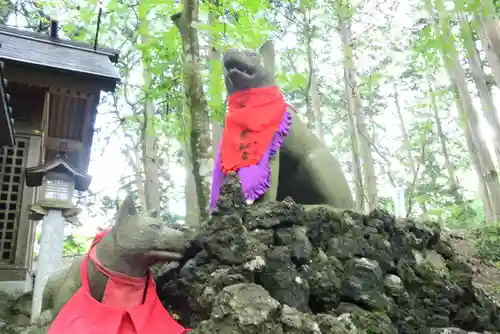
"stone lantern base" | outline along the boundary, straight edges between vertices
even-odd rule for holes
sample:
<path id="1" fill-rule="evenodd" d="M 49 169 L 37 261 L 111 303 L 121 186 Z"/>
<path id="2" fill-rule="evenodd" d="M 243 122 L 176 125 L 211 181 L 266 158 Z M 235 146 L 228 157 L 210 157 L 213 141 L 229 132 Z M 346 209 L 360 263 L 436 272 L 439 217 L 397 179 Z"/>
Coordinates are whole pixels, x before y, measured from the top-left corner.
<path id="1" fill-rule="evenodd" d="M 81 211 L 81 209 L 77 207 L 70 202 L 51 199 L 43 199 L 34 204 L 29 205 L 28 209 L 29 215 L 29 219 L 37 221 L 42 219 L 48 214 L 49 210 L 58 210 L 62 211 L 63 217 L 69 220 L 77 216 Z"/>

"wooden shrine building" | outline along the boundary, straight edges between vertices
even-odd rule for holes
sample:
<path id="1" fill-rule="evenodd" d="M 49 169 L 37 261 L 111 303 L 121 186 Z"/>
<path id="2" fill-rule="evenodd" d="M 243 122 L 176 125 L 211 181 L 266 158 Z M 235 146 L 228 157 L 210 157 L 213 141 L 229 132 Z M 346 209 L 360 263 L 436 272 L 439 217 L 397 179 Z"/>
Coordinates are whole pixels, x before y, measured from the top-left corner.
<path id="1" fill-rule="evenodd" d="M 28 167 L 39 165 L 56 156 L 61 143 L 68 149 L 66 155 L 71 164 L 83 171 L 88 171 L 93 134 L 94 124 L 101 91 L 113 91 L 119 79 L 119 72 L 113 63 L 117 62 L 119 54 L 117 50 L 98 48 L 94 50 L 93 45 L 67 40 L 57 36 L 57 22 L 52 22 L 53 31 L 48 35 L 0 26 L 0 61 L 4 64 L 0 73 L 7 81 L 6 85 L 0 81 L 0 288 L 31 290 L 33 251 L 35 232 L 35 222 L 29 220 L 27 207 L 37 199 L 37 188 L 25 187 L 24 170 Z"/>

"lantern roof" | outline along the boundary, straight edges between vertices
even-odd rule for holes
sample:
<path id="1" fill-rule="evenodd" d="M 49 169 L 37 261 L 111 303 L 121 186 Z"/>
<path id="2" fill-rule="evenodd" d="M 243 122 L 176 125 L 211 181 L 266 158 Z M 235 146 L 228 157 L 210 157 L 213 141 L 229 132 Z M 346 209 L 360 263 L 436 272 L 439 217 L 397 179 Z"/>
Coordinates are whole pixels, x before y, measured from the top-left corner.
<path id="1" fill-rule="evenodd" d="M 69 162 L 64 153 L 59 153 L 55 158 L 41 165 L 27 168 L 25 169 L 26 185 L 29 187 L 36 187 L 41 185 L 44 177 L 50 173 L 61 173 L 72 177 L 75 183 L 75 189 L 79 191 L 86 191 L 90 184 L 92 177 L 75 167 Z"/>

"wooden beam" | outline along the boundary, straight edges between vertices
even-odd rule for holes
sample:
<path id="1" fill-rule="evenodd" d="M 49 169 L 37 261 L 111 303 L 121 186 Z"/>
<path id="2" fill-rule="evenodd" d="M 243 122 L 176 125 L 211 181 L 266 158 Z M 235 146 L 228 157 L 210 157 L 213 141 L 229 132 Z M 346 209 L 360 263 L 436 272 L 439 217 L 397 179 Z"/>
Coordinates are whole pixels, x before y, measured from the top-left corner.
<path id="1" fill-rule="evenodd" d="M 108 90 L 113 91 L 115 84 L 108 80 L 98 79 L 93 77 L 82 75 L 65 73 L 47 69 L 43 69 L 35 67 L 26 66 L 15 62 L 4 62 L 9 65 L 5 67 L 4 72 L 6 77 L 10 78 L 11 81 L 16 83 L 32 85 L 42 87 L 57 87 L 63 89 L 71 88 L 72 91 L 91 92 L 98 90 Z"/>
<path id="2" fill-rule="evenodd" d="M 93 96 L 91 91 L 82 91 L 74 89 L 70 86 L 71 87 L 58 87 L 54 86 L 49 88 L 49 92 L 52 94 L 63 95 L 70 96 L 76 98 L 88 99 L 92 97 Z"/>
<path id="3" fill-rule="evenodd" d="M 57 151 L 59 149 L 59 145 L 62 141 L 68 144 L 68 150 L 71 151 L 81 151 L 84 147 L 82 142 L 74 140 L 64 138 L 60 138 L 50 137 L 46 136 L 45 141 L 45 147 L 48 149 Z"/>
<path id="4" fill-rule="evenodd" d="M 95 116 L 96 110 L 93 110 L 94 106 L 96 107 L 95 101 L 99 102 L 99 97 L 92 96 L 88 98 L 87 103 L 85 110 L 85 118 L 83 126 L 83 132 L 82 141 L 88 149 L 80 153 L 79 160 L 80 166 L 85 166 L 85 171 L 87 171 L 90 160 L 91 146 L 93 140 L 94 126 Z"/>
<path id="5" fill-rule="evenodd" d="M 45 157 L 46 137 L 48 136 L 48 132 L 50 113 L 50 93 L 47 91 L 45 94 L 45 98 L 43 111 L 42 118 L 42 131 L 41 148 L 40 146 L 41 151 L 40 153 L 41 159 L 41 163 L 45 163 Z"/>

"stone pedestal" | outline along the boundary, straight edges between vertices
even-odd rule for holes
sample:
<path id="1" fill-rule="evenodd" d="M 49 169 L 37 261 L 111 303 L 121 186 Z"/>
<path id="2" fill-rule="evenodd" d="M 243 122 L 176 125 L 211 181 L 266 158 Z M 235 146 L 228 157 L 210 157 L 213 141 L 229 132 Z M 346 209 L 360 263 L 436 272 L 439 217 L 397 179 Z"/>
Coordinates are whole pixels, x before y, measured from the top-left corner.
<path id="1" fill-rule="evenodd" d="M 57 269 L 61 267 L 63 251 L 64 231 L 65 224 L 67 219 L 78 214 L 80 210 L 75 207 L 70 203 L 51 200 L 44 200 L 35 204 L 30 207 L 30 217 L 33 219 L 43 219 L 42 224 L 38 264 L 36 272 L 33 296 L 31 318 L 33 324 L 39 316 L 41 312 L 43 297 L 43 292 L 48 279 Z"/>
<path id="2" fill-rule="evenodd" d="M 40 315 L 42 306 L 43 292 L 46 283 L 50 275 L 52 275 L 56 269 L 60 267 L 62 259 L 65 220 L 60 210 L 49 210 L 48 214 L 43 218 L 40 244 L 38 266 L 36 273 L 33 295 L 31 318 L 32 322 Z"/>

